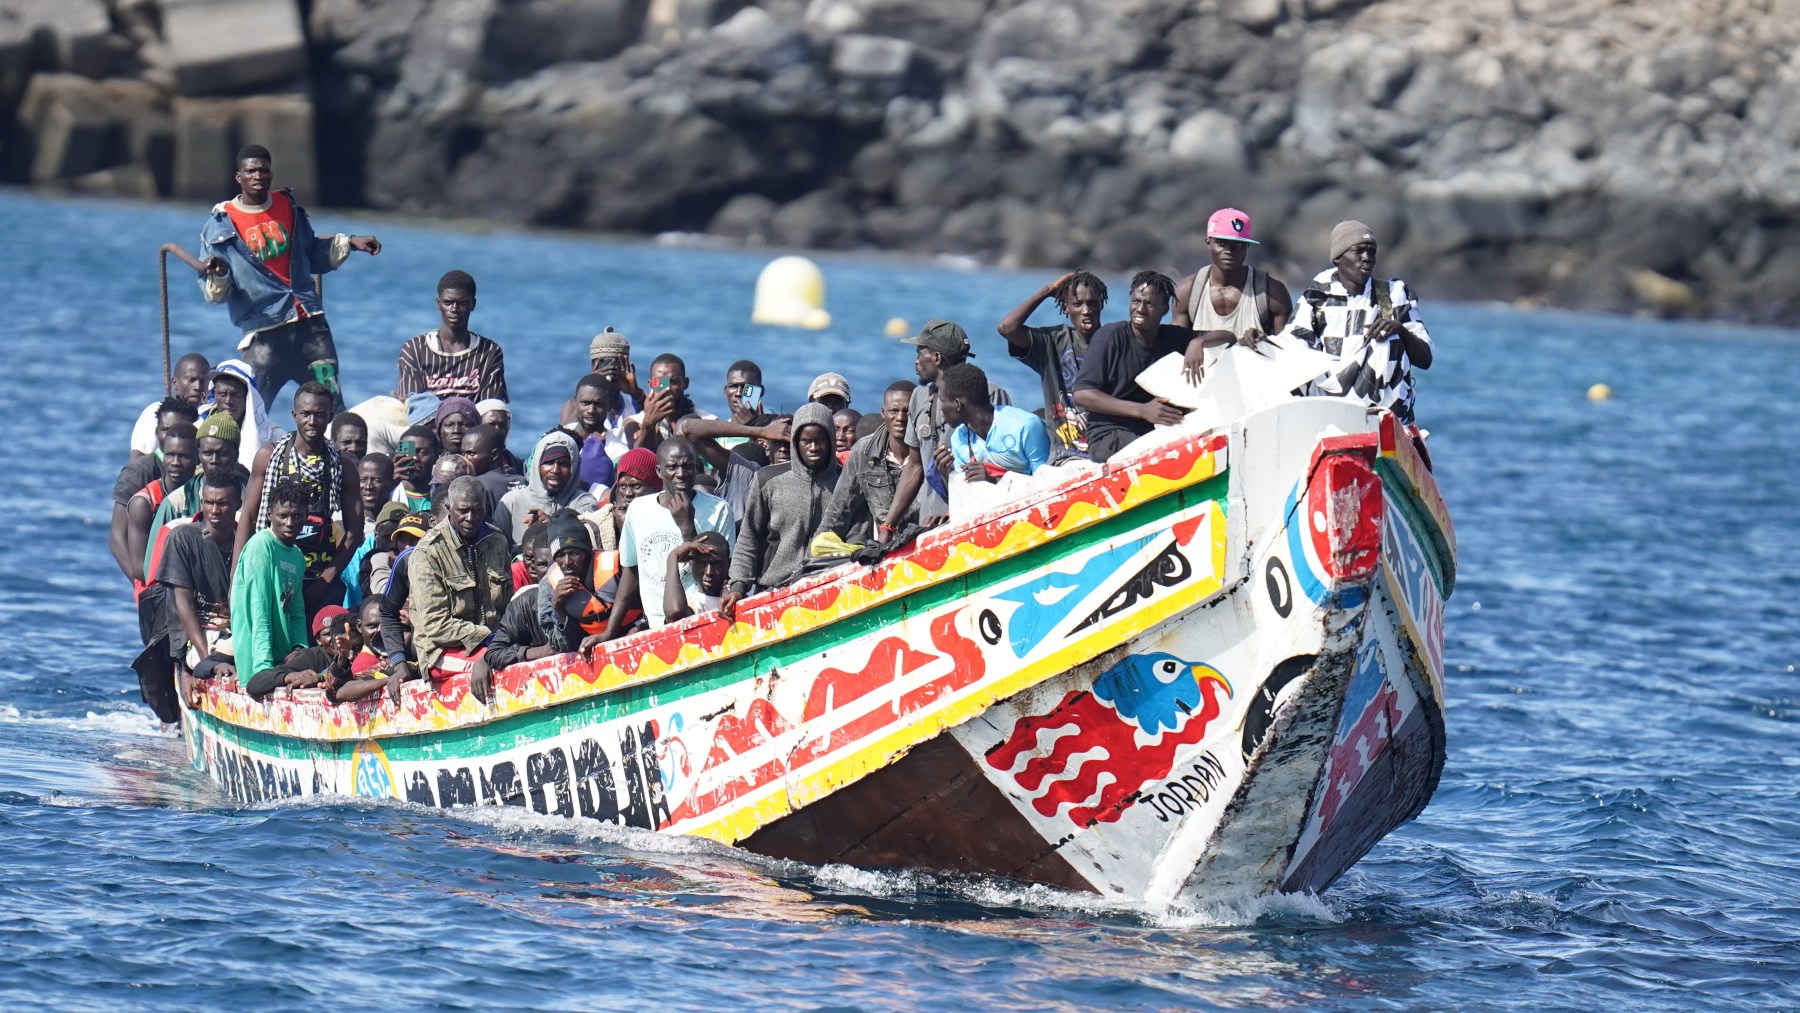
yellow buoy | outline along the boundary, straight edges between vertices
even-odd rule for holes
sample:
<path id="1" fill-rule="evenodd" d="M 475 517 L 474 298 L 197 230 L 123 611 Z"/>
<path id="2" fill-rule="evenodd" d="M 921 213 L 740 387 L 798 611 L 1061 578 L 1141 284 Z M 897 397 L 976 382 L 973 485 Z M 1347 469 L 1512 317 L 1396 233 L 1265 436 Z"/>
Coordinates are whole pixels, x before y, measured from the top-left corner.
<path id="1" fill-rule="evenodd" d="M 912 329 L 908 321 L 902 318 L 896 317 L 889 319 L 885 326 L 885 332 L 888 337 L 897 339 L 906 337 L 911 335 Z"/>
<path id="2" fill-rule="evenodd" d="M 822 271 L 811 260 L 799 256 L 784 256 L 771 261 L 761 272 L 757 280 L 752 318 L 755 323 L 818 330 L 831 324 L 830 314 L 824 309 L 825 287 Z"/>
<path id="3" fill-rule="evenodd" d="M 1590 401 L 1599 402 L 1610 400 L 1613 392 L 1609 385 L 1602 383 L 1595 383 L 1587 389 L 1586 396 Z"/>

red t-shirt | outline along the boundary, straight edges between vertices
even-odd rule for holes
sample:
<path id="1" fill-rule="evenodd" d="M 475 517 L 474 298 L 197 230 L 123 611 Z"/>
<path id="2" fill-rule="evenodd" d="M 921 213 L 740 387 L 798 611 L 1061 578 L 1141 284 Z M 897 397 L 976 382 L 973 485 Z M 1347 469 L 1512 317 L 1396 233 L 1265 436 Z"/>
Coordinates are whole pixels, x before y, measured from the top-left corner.
<path id="1" fill-rule="evenodd" d="M 263 211 L 251 212 L 242 210 L 235 200 L 225 204 L 228 214 L 252 256 L 266 266 L 283 282 L 291 285 L 291 250 L 294 222 L 293 204 L 285 194 L 276 192 L 271 194 L 268 206 Z"/>

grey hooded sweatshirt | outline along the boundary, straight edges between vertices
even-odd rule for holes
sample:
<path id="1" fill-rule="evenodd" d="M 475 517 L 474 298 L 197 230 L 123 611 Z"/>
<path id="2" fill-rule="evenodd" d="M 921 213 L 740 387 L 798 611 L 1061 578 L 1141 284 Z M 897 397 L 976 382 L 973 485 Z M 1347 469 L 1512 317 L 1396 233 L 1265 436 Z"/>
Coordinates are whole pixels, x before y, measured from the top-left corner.
<path id="1" fill-rule="evenodd" d="M 748 592 L 760 587 L 782 586 L 793 581 L 810 558 L 810 543 L 821 524 L 841 470 L 829 446 L 832 429 L 831 410 L 811 401 L 796 411 L 789 430 L 793 449 L 790 462 L 766 467 L 758 472 L 748 493 L 730 569 L 731 588 Z M 817 471 L 809 471 L 801 460 L 797 444 L 802 429 L 809 425 L 823 426 L 828 438 L 828 454 Z"/>

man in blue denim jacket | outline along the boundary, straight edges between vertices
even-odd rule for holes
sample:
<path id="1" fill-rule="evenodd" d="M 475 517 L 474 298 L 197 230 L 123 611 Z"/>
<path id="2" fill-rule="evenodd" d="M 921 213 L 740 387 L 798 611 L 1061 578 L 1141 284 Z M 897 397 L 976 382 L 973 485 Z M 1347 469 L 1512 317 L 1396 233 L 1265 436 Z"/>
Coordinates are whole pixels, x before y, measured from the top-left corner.
<path id="1" fill-rule="evenodd" d="M 382 246 L 374 236 L 315 235 L 308 217 L 288 189 L 272 192 L 272 160 L 267 148 L 252 144 L 238 151 L 236 179 L 241 191 L 237 198 L 215 205 L 201 230 L 202 292 L 208 302 L 226 304 L 233 322 L 244 334 L 237 347 L 253 369 L 258 391 L 269 406 L 288 382 L 320 381 L 333 393 L 335 411 L 343 410 L 335 346 L 313 276 L 335 270 L 355 250 L 378 255 Z"/>

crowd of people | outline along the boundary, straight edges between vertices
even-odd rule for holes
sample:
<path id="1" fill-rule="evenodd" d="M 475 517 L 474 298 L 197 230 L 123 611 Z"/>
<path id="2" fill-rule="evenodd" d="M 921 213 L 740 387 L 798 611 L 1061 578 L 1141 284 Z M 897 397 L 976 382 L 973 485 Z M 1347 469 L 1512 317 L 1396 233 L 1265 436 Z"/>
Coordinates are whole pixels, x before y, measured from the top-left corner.
<path id="1" fill-rule="evenodd" d="M 1329 234 L 1329 264 L 1299 294 L 1247 261 L 1256 244 L 1248 214 L 1223 208 L 1207 224 L 1210 263 L 1180 283 L 1151 270 L 1130 278 L 1126 319 L 1102 324 L 1109 289 L 1096 274 L 1077 269 L 1052 280 L 997 323 L 1005 351 L 1039 376 L 1042 407 L 1027 411 L 978 367 L 969 334 L 955 321 L 931 320 L 914 336 L 916 381 L 895 380 L 861 413 L 844 376 L 826 371 L 810 383 L 807 403 L 780 418 L 765 412 L 762 368 L 746 358 L 724 369 L 720 416 L 695 403 L 687 363 L 672 351 L 656 355 L 641 378 L 627 337 L 608 327 L 595 336 L 555 427 L 531 440 L 523 458 L 510 450 L 512 413 L 500 343 L 470 330 L 478 289 L 471 274 L 452 269 L 437 282 L 438 326 L 400 345 L 394 391 L 345 409 L 327 311 L 312 277 L 382 248 L 375 236 L 317 235 L 290 190 L 274 190 L 270 152 L 252 145 L 237 154 L 238 196 L 213 208 L 202 230 L 202 296 L 225 307 L 241 335 L 237 357 L 214 365 L 197 352 L 175 362 L 166 397 L 144 408 L 115 487 L 109 547 L 138 598 L 146 695 L 167 721 L 179 710 L 153 688 L 232 679 L 253 697 L 315 686 L 339 703 L 465 674 L 475 695 L 488 700 L 494 671 L 519 662 L 592 648 L 633 631 L 715 611 L 729 620 L 746 597 L 848 561 L 869 562 L 945 517 L 969 490 L 1019 488 L 1046 469 L 1093 468 L 1157 427 L 1181 423 L 1182 410 L 1140 388 L 1137 377 L 1155 361 L 1177 354 L 1190 380 L 1204 374 L 1211 348 L 1295 340 L 1339 362 L 1298 393 L 1349 398 L 1413 419 L 1412 369 L 1430 367 L 1433 345 L 1404 282 L 1376 277 L 1377 237 L 1360 222 L 1342 222 Z M 294 382 L 291 428 L 271 422 L 269 407 Z M 1027 322 L 1049 300 L 1065 320 L 1047 328 Z"/>

